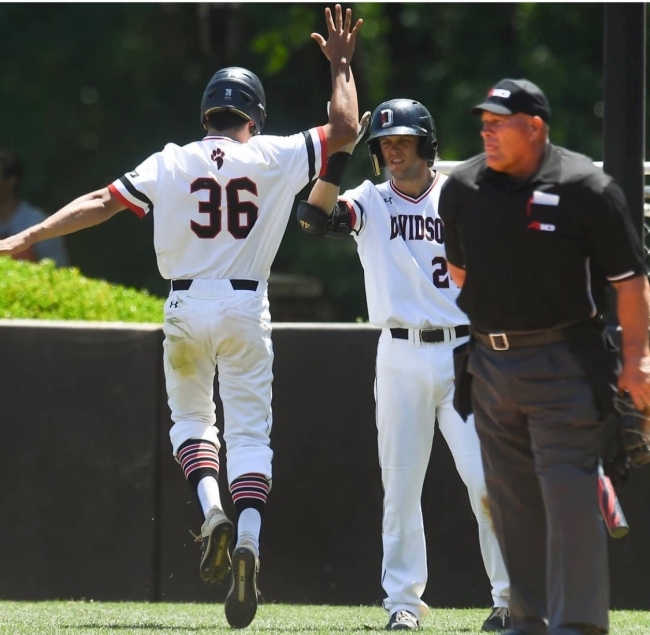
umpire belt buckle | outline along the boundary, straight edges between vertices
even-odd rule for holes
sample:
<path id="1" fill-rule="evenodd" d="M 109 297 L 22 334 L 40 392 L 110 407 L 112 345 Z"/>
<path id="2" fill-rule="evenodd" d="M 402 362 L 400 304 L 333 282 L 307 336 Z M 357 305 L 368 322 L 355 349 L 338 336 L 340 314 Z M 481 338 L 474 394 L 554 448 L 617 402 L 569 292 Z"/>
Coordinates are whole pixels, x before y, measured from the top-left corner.
<path id="1" fill-rule="evenodd" d="M 494 350 L 501 351 L 509 350 L 510 346 L 507 337 L 505 333 L 494 334 L 490 333 L 489 336 L 491 345 Z"/>

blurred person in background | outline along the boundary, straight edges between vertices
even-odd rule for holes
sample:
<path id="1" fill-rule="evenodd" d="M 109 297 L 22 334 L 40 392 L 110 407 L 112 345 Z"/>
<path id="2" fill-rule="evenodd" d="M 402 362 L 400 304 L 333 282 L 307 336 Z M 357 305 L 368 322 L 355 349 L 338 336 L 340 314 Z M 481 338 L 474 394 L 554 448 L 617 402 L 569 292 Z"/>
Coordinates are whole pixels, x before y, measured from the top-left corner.
<path id="1" fill-rule="evenodd" d="M 32 205 L 21 198 L 20 189 L 24 173 L 23 165 L 19 156 L 11 151 L 0 149 L 0 240 L 17 234 L 31 226 L 39 223 L 47 218 L 46 214 L 40 209 Z M 12 256 L 13 258 L 37 262 L 44 259 L 52 259 L 58 267 L 69 266 L 69 260 L 63 237 L 56 237 L 32 245 L 25 250 Z"/>

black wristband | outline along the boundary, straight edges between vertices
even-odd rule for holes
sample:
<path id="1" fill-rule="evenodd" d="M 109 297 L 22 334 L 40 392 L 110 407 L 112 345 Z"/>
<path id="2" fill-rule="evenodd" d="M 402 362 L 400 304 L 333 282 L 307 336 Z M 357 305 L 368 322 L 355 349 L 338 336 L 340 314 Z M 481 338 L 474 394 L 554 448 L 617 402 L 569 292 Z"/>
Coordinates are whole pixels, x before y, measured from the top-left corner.
<path id="1" fill-rule="evenodd" d="M 351 155 L 345 152 L 336 152 L 328 158 L 327 162 L 326 171 L 324 175 L 319 178 L 322 180 L 338 187 L 341 185 L 342 178 L 344 170 Z"/>

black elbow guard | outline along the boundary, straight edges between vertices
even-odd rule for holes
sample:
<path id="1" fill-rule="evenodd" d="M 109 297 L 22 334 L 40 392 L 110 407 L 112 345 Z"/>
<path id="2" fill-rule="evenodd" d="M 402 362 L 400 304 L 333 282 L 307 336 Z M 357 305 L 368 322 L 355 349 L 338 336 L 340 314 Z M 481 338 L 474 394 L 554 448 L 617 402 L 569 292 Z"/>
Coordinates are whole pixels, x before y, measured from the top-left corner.
<path id="1" fill-rule="evenodd" d="M 297 210 L 297 219 L 302 229 L 309 234 L 319 236 L 323 236 L 327 233 L 329 216 L 320 208 L 305 201 L 300 201 Z"/>
<path id="2" fill-rule="evenodd" d="M 298 206 L 297 214 L 298 221 L 304 231 L 312 235 L 323 236 L 341 237 L 349 235 L 352 229 L 351 218 L 350 211 L 345 203 L 338 201 L 333 210 L 331 215 L 328 216 L 322 209 L 305 201 L 301 201 Z"/>

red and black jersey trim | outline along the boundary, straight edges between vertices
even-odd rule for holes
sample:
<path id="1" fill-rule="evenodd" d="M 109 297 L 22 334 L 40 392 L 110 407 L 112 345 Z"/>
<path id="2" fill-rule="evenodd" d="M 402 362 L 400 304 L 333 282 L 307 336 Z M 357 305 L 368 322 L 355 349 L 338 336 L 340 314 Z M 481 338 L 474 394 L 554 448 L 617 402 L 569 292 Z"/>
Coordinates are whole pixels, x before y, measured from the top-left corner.
<path id="1" fill-rule="evenodd" d="M 390 187 L 395 194 L 401 198 L 411 203 L 419 203 L 429 195 L 433 189 L 437 182 L 439 178 L 439 173 L 437 172 L 433 180 L 428 188 L 421 194 L 416 198 L 403 193 L 396 188 L 392 180 L 389 182 Z"/>
<path id="2" fill-rule="evenodd" d="M 357 200 L 351 201 L 345 199 L 341 201 L 345 204 L 349 217 L 350 232 L 358 235 L 359 231 L 363 228 L 365 211 L 362 205 Z M 358 231 L 355 227 L 357 222 L 357 215 L 356 210 L 353 203 L 357 205 L 360 211 L 360 225 Z"/>
<path id="3" fill-rule="evenodd" d="M 318 176 L 320 177 L 324 176 L 327 170 L 328 153 L 327 146 L 328 146 L 323 127 L 319 126 L 317 129 L 321 150 L 321 168 L 320 172 Z"/>
<path id="4" fill-rule="evenodd" d="M 302 133 L 305 139 L 308 161 L 308 181 L 311 182 L 315 177 L 315 151 L 314 144 L 309 131 L 306 131 Z"/>
<path id="5" fill-rule="evenodd" d="M 133 197 L 137 199 L 143 203 L 148 207 L 148 212 L 151 213 L 154 208 L 153 202 L 145 195 L 137 190 L 133 185 L 126 177 L 122 176 L 119 180 Z"/>

